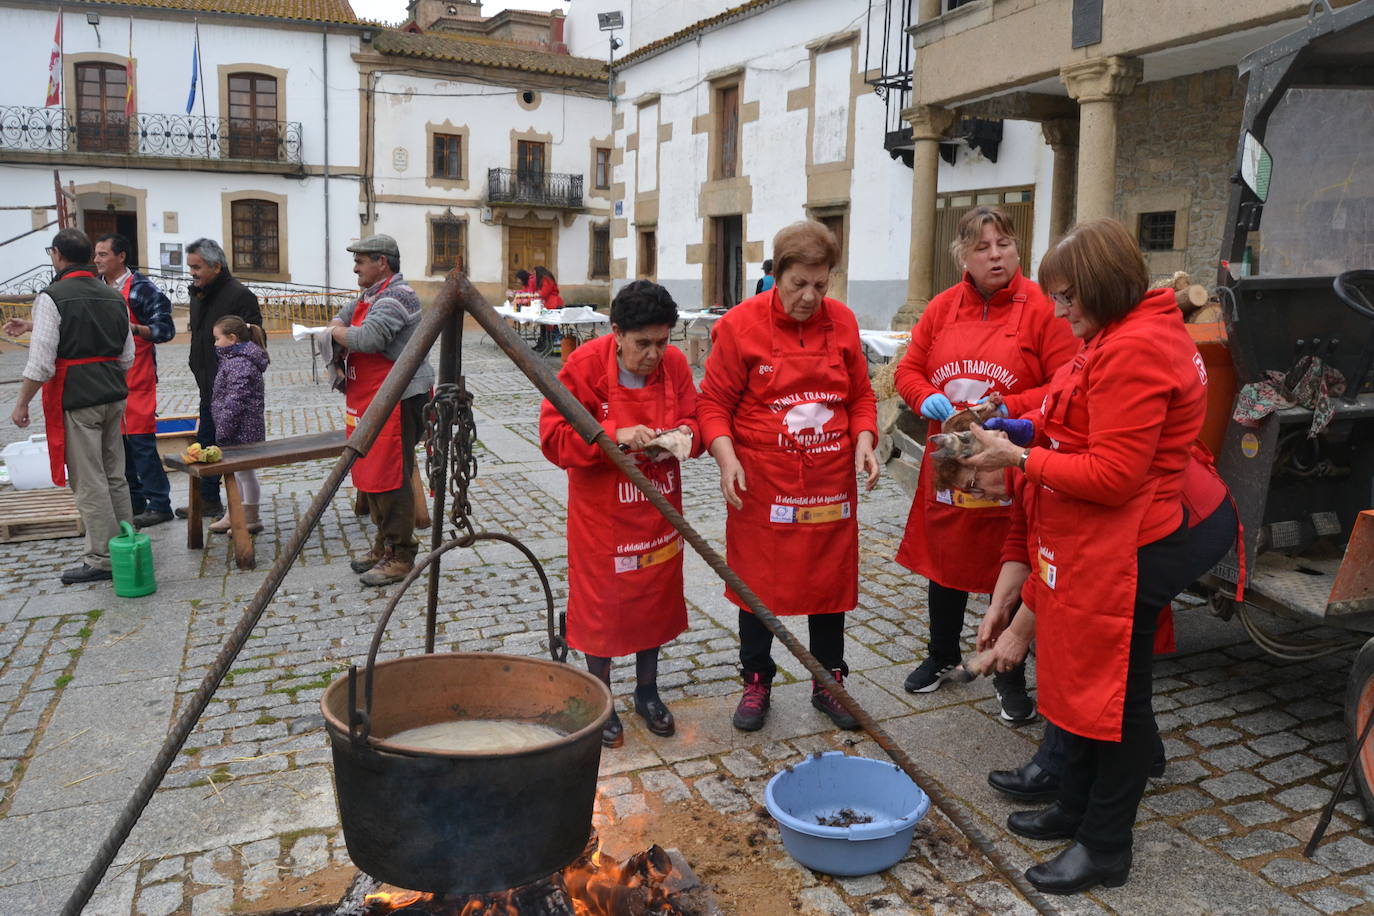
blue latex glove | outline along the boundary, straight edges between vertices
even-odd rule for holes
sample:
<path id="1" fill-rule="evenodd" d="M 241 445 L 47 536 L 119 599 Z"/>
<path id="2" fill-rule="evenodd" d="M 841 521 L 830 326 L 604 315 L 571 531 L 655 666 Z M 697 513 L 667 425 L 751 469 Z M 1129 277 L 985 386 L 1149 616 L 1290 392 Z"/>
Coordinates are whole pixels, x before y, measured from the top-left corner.
<path id="1" fill-rule="evenodd" d="M 1003 417 L 1009 416 L 1005 403 L 998 405 L 997 414 Z M 987 401 L 989 397 L 984 397 L 976 403 L 981 405 Z"/>
<path id="2" fill-rule="evenodd" d="M 1013 444 L 1024 447 L 1029 446 L 1035 438 L 1035 427 L 1033 421 L 1022 419 L 1009 419 L 994 417 L 983 422 L 982 427 L 986 430 L 999 430 L 1005 433 Z"/>
<path id="3" fill-rule="evenodd" d="M 929 419 L 942 422 L 950 418 L 955 412 L 952 404 L 946 395 L 942 393 L 936 393 L 927 397 L 922 403 L 919 411 L 921 415 Z"/>

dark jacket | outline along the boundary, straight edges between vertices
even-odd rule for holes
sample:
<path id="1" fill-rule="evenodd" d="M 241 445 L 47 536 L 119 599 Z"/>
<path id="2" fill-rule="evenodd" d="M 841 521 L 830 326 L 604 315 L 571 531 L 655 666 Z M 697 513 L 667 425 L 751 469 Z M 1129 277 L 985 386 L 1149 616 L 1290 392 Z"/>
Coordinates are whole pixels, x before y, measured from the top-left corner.
<path id="1" fill-rule="evenodd" d="M 151 336 L 149 342 L 156 344 L 168 342 L 176 335 L 172 315 L 172 306 L 168 297 L 148 278 L 136 271 L 131 271 L 133 278 L 129 296 L 129 306 L 137 323 L 149 327 Z"/>
<path id="2" fill-rule="evenodd" d="M 70 366 L 67 371 L 62 400 L 63 410 L 69 410 L 121 401 L 129 395 L 124 371 L 117 363 L 129 334 L 128 311 L 121 295 L 99 280 L 92 266 L 71 266 L 60 272 L 57 279 L 43 291 L 53 300 L 60 317 L 59 336 L 56 356 L 60 361 L 102 358 L 110 361 L 84 363 Z M 70 276 L 77 271 L 88 272 L 84 277 Z"/>
<path id="3" fill-rule="evenodd" d="M 251 341 L 243 341 L 216 350 L 219 362 L 213 385 L 211 412 L 216 432 L 217 443 L 221 445 L 243 445 L 263 441 L 265 437 L 265 396 L 264 373 L 270 361 L 267 352 Z"/>
<path id="4" fill-rule="evenodd" d="M 191 290 L 189 326 L 191 337 L 188 363 L 202 394 L 211 392 L 218 366 L 213 337 L 213 327 L 222 318 L 232 315 L 240 317 L 247 323 L 262 326 L 263 320 L 256 295 L 233 277 L 225 266 L 217 278 L 203 290 L 193 286 Z"/>

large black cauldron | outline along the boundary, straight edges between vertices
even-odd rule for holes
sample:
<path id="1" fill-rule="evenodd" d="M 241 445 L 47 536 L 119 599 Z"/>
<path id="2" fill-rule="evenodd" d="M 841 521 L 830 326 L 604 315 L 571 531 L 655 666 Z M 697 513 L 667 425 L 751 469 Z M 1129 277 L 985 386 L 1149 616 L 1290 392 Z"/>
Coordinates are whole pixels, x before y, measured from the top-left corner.
<path id="1" fill-rule="evenodd" d="M 374 664 L 370 706 L 365 719 L 350 715 L 353 672 L 338 679 L 325 690 L 321 703 L 332 747 L 337 800 L 347 849 L 356 866 L 373 877 L 402 888 L 445 894 L 493 893 L 544 878 L 575 861 L 589 838 L 601 749 L 601 731 L 613 708 L 609 689 L 590 673 L 550 661 L 486 653 L 454 653 L 412 656 Z M 386 737 L 404 730 L 458 718 L 518 719 L 547 725 L 566 733 L 564 738 L 513 753 L 446 752 L 388 744 Z"/>

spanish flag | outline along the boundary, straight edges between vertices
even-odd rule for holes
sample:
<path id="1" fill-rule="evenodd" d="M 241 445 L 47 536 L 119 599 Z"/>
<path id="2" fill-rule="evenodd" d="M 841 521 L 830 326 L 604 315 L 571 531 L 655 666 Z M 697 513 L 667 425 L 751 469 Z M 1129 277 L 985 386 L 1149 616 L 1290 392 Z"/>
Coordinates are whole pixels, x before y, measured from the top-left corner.
<path id="1" fill-rule="evenodd" d="M 132 50 L 133 19 L 131 15 L 129 26 L 128 56 L 126 66 L 126 89 L 125 112 L 126 118 L 132 118 L 134 111 L 135 87 L 135 68 Z"/>

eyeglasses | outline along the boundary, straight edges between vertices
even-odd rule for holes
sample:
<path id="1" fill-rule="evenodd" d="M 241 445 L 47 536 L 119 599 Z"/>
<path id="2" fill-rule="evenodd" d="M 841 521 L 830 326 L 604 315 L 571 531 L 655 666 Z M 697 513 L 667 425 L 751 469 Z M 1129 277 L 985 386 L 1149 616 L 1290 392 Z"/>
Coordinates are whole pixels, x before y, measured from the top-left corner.
<path id="1" fill-rule="evenodd" d="M 50 256 L 57 250 L 55 246 L 47 246 L 44 248 L 45 254 Z"/>
<path id="2" fill-rule="evenodd" d="M 1072 304 L 1075 298 L 1075 293 L 1071 290 L 1067 290 L 1062 292 L 1055 292 L 1050 294 L 1053 301 L 1057 304 L 1066 308 Z"/>

